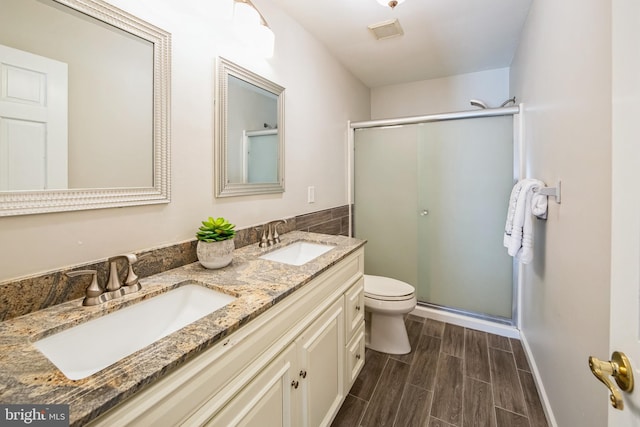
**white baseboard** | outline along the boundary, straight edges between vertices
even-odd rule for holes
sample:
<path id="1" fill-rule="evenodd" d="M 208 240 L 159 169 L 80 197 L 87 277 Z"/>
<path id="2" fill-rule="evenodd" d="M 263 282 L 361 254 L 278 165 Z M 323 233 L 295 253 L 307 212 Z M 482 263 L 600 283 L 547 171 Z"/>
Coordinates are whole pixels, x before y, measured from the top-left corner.
<path id="1" fill-rule="evenodd" d="M 441 321 L 452 324 L 499 335 L 511 338 L 520 338 L 520 331 L 513 326 L 504 325 L 486 320 L 474 318 L 454 313 L 427 307 L 418 306 L 410 313 L 417 316 Z"/>
<path id="2" fill-rule="evenodd" d="M 550 427 L 557 427 L 558 425 L 552 411 L 549 398 L 546 392 L 539 373 L 535 360 L 532 355 L 532 351 L 524 333 L 520 332 L 520 338 L 529 366 L 531 369 L 535 384 L 545 413 Z"/>

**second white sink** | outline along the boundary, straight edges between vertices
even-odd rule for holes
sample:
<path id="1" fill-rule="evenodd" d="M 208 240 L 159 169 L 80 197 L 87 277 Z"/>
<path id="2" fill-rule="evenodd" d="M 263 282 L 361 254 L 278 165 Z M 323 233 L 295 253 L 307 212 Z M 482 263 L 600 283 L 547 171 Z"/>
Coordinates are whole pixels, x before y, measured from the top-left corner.
<path id="1" fill-rule="evenodd" d="M 225 306 L 237 298 L 196 284 L 187 284 L 106 315 L 36 341 L 34 345 L 70 379 L 75 380 L 87 377 L 197 320 Z"/>
<path id="2" fill-rule="evenodd" d="M 298 241 L 264 255 L 260 256 L 260 258 L 292 265 L 299 266 L 304 264 L 333 249 L 335 246 L 304 241 Z"/>

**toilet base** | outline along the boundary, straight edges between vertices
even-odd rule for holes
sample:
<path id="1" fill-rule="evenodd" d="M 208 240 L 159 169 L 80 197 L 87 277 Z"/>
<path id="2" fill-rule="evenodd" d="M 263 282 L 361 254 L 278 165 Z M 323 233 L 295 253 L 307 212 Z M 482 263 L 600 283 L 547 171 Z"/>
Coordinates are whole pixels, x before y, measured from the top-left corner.
<path id="1" fill-rule="evenodd" d="M 407 332 L 402 314 L 388 314 L 376 312 L 370 312 L 370 321 L 367 347 L 373 350 L 385 353 L 398 355 L 410 353 L 411 348 Z"/>

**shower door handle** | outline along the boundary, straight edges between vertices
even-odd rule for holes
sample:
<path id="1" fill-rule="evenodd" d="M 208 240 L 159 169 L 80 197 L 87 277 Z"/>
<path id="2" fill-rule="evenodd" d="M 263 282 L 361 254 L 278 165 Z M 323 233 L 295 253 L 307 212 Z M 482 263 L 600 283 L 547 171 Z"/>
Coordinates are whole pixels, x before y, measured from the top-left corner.
<path id="1" fill-rule="evenodd" d="M 429 215 L 429 211 L 425 209 L 424 209 L 420 212 L 420 216 L 425 216 Z"/>

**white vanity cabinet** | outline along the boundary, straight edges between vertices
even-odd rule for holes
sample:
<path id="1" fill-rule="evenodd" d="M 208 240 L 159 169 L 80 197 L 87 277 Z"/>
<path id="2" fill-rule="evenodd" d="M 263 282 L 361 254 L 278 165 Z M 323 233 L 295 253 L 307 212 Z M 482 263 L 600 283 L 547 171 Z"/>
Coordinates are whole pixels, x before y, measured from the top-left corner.
<path id="1" fill-rule="evenodd" d="M 363 279 L 363 249 L 359 249 L 327 270 L 220 342 L 133 396 L 92 422 L 93 426 L 235 426 L 316 427 L 330 425 L 354 380 L 364 363 L 364 306 L 360 303 Z"/>

